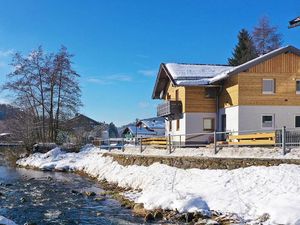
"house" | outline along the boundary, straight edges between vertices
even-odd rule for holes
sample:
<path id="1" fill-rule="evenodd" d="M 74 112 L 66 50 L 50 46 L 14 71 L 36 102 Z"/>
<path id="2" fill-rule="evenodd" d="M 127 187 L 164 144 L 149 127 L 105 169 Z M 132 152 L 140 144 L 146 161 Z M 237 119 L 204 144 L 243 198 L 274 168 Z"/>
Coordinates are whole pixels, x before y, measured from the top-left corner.
<path id="1" fill-rule="evenodd" d="M 140 138 L 146 138 L 156 136 L 156 132 L 154 131 L 149 130 L 144 127 L 139 127 L 134 125 L 130 125 L 126 127 L 122 133 L 122 137 L 126 138 L 127 140 L 131 140 L 135 138 L 135 137 Z"/>
<path id="2" fill-rule="evenodd" d="M 287 46 L 275 50 L 236 67 L 224 65 L 186 64 L 174 63 L 161 63 L 152 95 L 152 99 L 161 99 L 166 102 L 158 106 L 158 116 L 164 116 L 168 121 L 166 124 L 166 135 L 171 134 L 184 135 L 217 131 L 235 131 L 238 133 L 242 131 L 257 130 L 266 130 L 279 129 L 286 125 L 287 128 L 300 129 L 300 50 L 292 46 Z M 206 142 L 211 138 L 210 135 L 190 135 L 181 139 L 186 142 Z"/>
<path id="3" fill-rule="evenodd" d="M 108 124 L 99 122 L 92 119 L 82 114 L 77 114 L 75 117 L 65 122 L 64 127 L 68 132 L 68 133 L 65 138 L 68 142 L 75 143 L 86 143 L 92 141 L 97 138 L 101 138 L 104 139 L 108 138 Z"/>
<path id="4" fill-rule="evenodd" d="M 152 117 L 154 118 L 143 119 L 139 121 L 138 121 L 137 125 L 138 127 L 142 127 L 150 131 L 154 131 L 156 133 L 155 136 L 164 136 L 165 134 L 165 118 L 163 117 Z"/>
<path id="5" fill-rule="evenodd" d="M 164 136 L 165 134 L 165 118 L 163 117 L 155 117 L 151 118 L 139 120 L 135 123 L 132 123 L 124 127 L 121 132 L 122 133 L 122 137 L 124 137 L 127 139 L 132 139 L 135 137 L 141 138 L 145 138 L 157 136 Z"/>

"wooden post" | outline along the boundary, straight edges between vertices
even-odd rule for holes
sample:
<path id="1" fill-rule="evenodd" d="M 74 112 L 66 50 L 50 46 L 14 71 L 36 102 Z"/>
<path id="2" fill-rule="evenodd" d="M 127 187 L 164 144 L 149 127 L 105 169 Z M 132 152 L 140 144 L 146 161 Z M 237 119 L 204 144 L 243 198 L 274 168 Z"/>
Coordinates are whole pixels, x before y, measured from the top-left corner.
<path id="1" fill-rule="evenodd" d="M 284 156 L 286 153 L 286 128 L 284 125 L 282 128 L 282 150 Z"/>
<path id="2" fill-rule="evenodd" d="M 142 136 L 140 139 L 140 152 L 142 153 L 143 152 L 142 145 Z"/>
<path id="3" fill-rule="evenodd" d="M 122 144 L 121 142 L 122 146 L 122 152 L 126 151 L 125 150 L 125 146 L 124 145 L 125 141 L 124 143 L 124 138 L 122 138 Z"/>
<path id="4" fill-rule="evenodd" d="M 171 139 L 171 134 L 168 135 L 169 143 L 169 154 L 173 153 L 172 152 Z"/>
<path id="5" fill-rule="evenodd" d="M 214 154 L 217 154 L 217 139 L 216 136 L 217 138 L 216 131 L 214 131 L 214 132 Z"/>

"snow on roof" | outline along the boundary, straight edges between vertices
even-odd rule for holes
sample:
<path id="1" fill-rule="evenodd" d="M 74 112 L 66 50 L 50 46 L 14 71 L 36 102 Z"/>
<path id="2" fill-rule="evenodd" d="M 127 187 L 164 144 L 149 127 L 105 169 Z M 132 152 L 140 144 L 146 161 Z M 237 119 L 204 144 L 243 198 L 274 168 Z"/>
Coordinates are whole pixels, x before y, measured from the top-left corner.
<path id="1" fill-rule="evenodd" d="M 145 119 L 141 120 L 141 121 L 144 125 L 150 129 L 165 129 L 165 119 L 160 117 L 156 117 L 154 118 Z"/>
<path id="2" fill-rule="evenodd" d="M 140 135 L 155 135 L 156 133 L 157 132 L 147 130 L 146 128 L 141 127 L 137 127 L 133 125 L 131 125 L 127 127 L 132 134 L 136 134 L 136 133 Z"/>
<path id="3" fill-rule="evenodd" d="M 197 64 L 188 64 L 170 63 L 166 63 L 165 65 L 170 74 L 177 85 L 202 85 L 210 83 L 210 79 L 222 73 L 229 71 L 235 67 L 224 65 L 219 65 Z"/>
<path id="4" fill-rule="evenodd" d="M 272 58 L 273 57 L 286 52 L 291 52 L 295 54 L 300 55 L 300 50 L 290 45 L 282 47 L 281 47 L 270 52 L 253 59 L 247 62 L 235 67 L 231 67 L 233 68 L 229 70 L 219 74 L 211 79 L 210 78 L 210 83 L 212 83 L 226 78 L 231 75 L 236 74 L 240 72 L 244 71 L 260 63 Z"/>

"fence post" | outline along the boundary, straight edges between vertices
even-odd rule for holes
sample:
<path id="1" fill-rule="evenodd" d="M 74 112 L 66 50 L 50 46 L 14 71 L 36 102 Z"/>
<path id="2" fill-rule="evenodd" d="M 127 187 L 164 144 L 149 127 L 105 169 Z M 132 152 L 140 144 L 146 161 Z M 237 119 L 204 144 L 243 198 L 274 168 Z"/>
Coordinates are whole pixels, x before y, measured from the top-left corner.
<path id="1" fill-rule="evenodd" d="M 169 154 L 173 153 L 172 152 L 171 146 L 172 148 L 171 143 L 171 134 L 168 134 L 169 148 Z"/>
<path id="2" fill-rule="evenodd" d="M 140 153 L 144 152 L 143 151 L 142 146 L 142 136 L 140 139 Z"/>
<path id="3" fill-rule="evenodd" d="M 284 125 L 282 128 L 282 150 L 284 156 L 286 152 L 286 128 Z"/>
<path id="4" fill-rule="evenodd" d="M 181 151 L 181 134 L 179 137 L 179 148 Z"/>
<path id="5" fill-rule="evenodd" d="M 217 154 L 217 140 L 216 135 L 217 137 L 216 132 L 217 131 L 214 131 L 214 154 Z"/>
<path id="6" fill-rule="evenodd" d="M 122 146 L 122 152 L 126 151 L 125 150 L 125 146 L 124 145 L 125 141 L 124 143 L 124 138 L 122 138 L 122 144 L 121 142 Z"/>
<path id="7" fill-rule="evenodd" d="M 108 147 L 109 153 L 111 149 L 110 146 L 110 139 L 108 139 Z"/>

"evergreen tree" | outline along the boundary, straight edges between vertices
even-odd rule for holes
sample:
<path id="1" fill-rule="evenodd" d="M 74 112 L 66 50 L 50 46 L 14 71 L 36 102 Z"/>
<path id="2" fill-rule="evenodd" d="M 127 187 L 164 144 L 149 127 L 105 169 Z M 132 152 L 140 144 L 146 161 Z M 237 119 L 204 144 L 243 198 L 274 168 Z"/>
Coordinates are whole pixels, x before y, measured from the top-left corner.
<path id="1" fill-rule="evenodd" d="M 281 47 L 282 43 L 282 34 L 278 33 L 277 28 L 276 26 L 271 26 L 267 17 L 262 17 L 259 22 L 258 26 L 254 27 L 253 34 L 253 40 L 256 48 L 259 55 L 262 55 L 267 53 L 280 47 Z"/>
<path id="2" fill-rule="evenodd" d="M 114 123 L 111 122 L 109 125 L 108 130 L 109 134 L 109 138 L 115 138 L 119 137 L 118 130 L 116 126 L 115 127 Z"/>
<path id="3" fill-rule="evenodd" d="M 238 37 L 238 44 L 236 45 L 231 58 L 228 58 L 228 64 L 232 66 L 237 66 L 242 64 L 252 59 L 257 57 L 257 53 L 253 43 L 252 38 L 248 31 L 244 29 L 243 29 L 239 32 Z"/>

